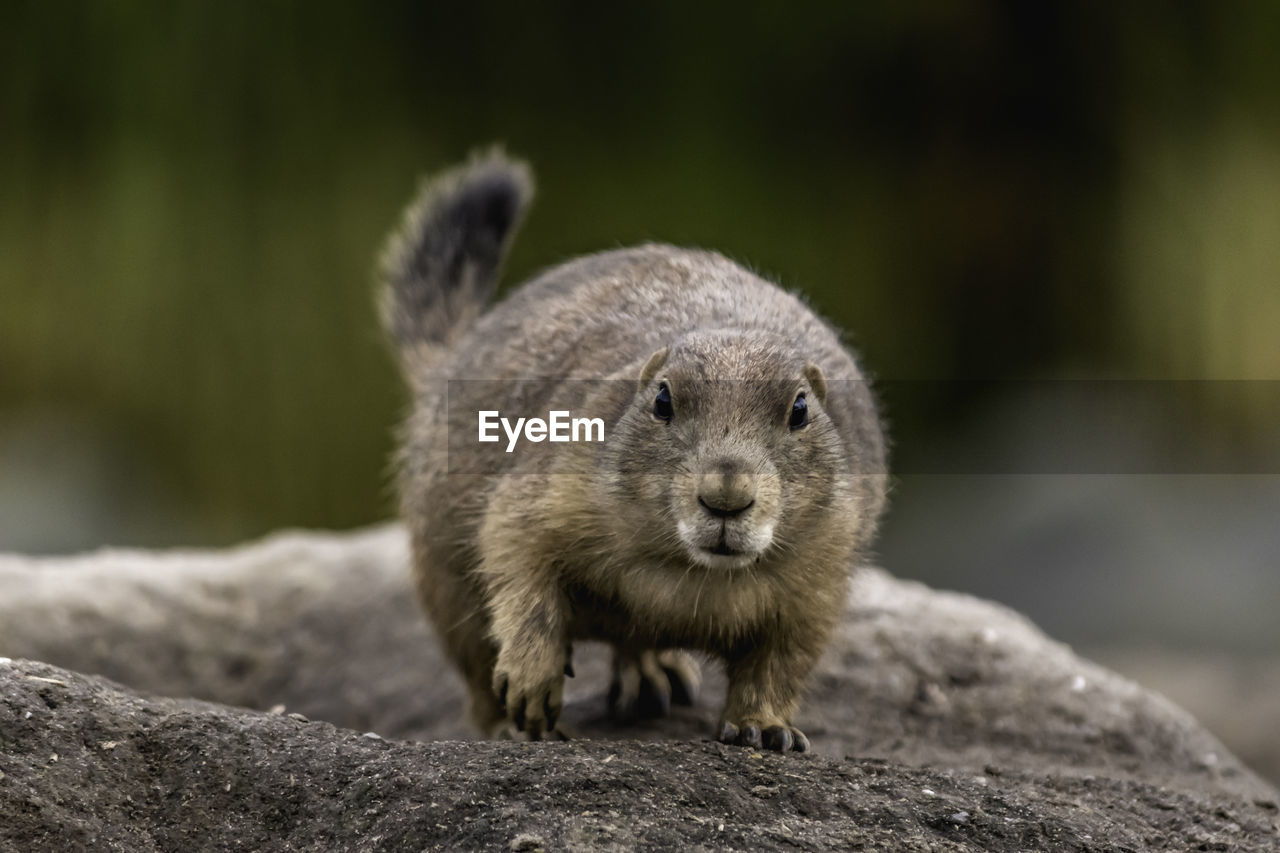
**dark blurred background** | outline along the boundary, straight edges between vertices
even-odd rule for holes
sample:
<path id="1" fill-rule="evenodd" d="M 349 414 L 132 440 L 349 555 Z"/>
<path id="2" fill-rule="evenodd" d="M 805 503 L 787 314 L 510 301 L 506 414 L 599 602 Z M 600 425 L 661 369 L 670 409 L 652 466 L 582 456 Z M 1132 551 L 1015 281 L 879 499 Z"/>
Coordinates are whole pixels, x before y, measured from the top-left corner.
<path id="1" fill-rule="evenodd" d="M 0 82 L 0 549 L 50 553 L 108 545 L 223 545 L 285 526 L 349 528 L 391 516 L 387 455 L 404 396 L 371 307 L 372 260 L 420 177 L 494 141 L 534 164 L 540 193 L 508 266 L 508 283 L 577 253 L 653 239 L 719 249 L 800 290 L 850 336 L 882 383 L 900 472 L 879 558 L 894 573 L 999 599 L 1024 611 L 1055 635 L 1146 674 L 1167 665 L 1166 689 L 1193 708 L 1209 675 L 1174 685 L 1198 660 L 1214 678 L 1255 666 L 1216 695 L 1270 678 L 1274 691 L 1232 704 L 1280 717 L 1280 678 L 1265 666 L 1280 645 L 1280 465 L 1275 464 L 1280 302 L 1280 5 L 1273 3 L 814 3 L 789 12 L 774 4 L 466 4 L 294 2 L 97 4 L 6 2 Z M 1237 381 L 1180 418 L 1088 394 L 1063 405 L 1059 380 L 1120 378 L 1162 389 L 1169 380 Z M 1152 444 L 1191 454 L 1194 464 L 1149 463 Z M 1076 464 L 1100 446 L 1119 450 L 1102 464 Z"/>

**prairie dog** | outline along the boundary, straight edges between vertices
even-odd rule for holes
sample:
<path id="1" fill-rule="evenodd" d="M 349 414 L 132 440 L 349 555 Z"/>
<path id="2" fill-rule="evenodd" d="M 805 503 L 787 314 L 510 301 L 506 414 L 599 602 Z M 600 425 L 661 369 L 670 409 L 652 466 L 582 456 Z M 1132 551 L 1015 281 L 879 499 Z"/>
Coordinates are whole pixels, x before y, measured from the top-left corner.
<path id="1" fill-rule="evenodd" d="M 637 702 L 661 713 L 672 699 L 688 702 L 699 677 L 689 649 L 724 660 L 730 685 L 716 735 L 721 741 L 785 751 L 808 749 L 808 739 L 793 723 L 800 692 L 843 608 L 848 574 L 857 553 L 871 542 L 886 496 L 886 445 L 872 394 L 853 356 L 835 332 L 792 295 L 719 254 L 655 244 L 574 259 L 539 275 L 487 310 L 503 257 L 533 192 L 527 166 L 490 152 L 426 182 L 381 257 L 381 311 L 414 398 L 398 458 L 401 507 L 411 535 L 415 579 L 422 603 L 468 686 L 471 720 L 488 736 L 522 731 L 531 739 L 554 735 L 574 640 L 598 639 L 615 646 L 615 679 L 609 695 L 614 706 Z M 536 452 L 511 453 L 477 440 L 476 418 L 483 409 L 530 416 L 561 410 L 603 418 L 605 441 L 537 445 Z"/>

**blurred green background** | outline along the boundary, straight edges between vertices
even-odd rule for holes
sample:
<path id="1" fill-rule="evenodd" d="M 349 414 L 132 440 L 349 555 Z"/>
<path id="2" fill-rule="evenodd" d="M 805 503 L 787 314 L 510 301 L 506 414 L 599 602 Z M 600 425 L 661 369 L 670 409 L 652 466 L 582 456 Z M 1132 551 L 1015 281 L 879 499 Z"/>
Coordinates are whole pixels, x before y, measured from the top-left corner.
<path id="1" fill-rule="evenodd" d="M 945 393 L 888 402 L 900 459 L 965 434 L 1004 447 L 1016 425 L 987 386 L 949 380 L 1093 377 L 1280 379 L 1280 66 L 1275 61 L 1280 5 L 1264 1 L 1227 4 L 1096 3 L 738 4 L 556 4 L 7 2 L 0 120 L 0 549 L 63 551 L 99 545 L 226 544 L 283 526 L 352 527 L 393 514 L 386 458 L 404 396 L 371 307 L 372 260 L 420 177 L 495 141 L 534 164 L 540 193 L 508 266 L 507 284 L 577 253 L 653 239 L 717 248 L 807 293 L 854 341 L 879 378 L 948 380 Z M 945 581 L 959 576 L 937 563 L 974 550 L 963 538 L 927 550 L 956 483 L 901 482 L 882 550 L 895 571 Z M 1265 438 L 1273 425 L 1247 407 L 1228 406 L 1202 429 Z M 970 588 L 1019 602 L 977 565 Z M 1254 562 L 1275 568 L 1267 549 Z"/>

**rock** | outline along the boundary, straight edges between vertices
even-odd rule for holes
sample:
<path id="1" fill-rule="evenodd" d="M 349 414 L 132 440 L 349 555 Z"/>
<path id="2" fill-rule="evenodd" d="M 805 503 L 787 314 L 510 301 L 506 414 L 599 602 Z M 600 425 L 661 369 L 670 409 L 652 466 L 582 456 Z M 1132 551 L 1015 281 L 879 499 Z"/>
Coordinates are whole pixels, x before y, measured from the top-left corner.
<path id="1" fill-rule="evenodd" d="M 0 654 L 41 660 L 81 672 L 103 675 L 145 692 L 202 699 L 265 710 L 278 704 L 310 718 L 393 737 L 437 738 L 469 736 L 456 713 L 462 688 L 441 657 L 409 586 L 406 542 L 398 527 L 387 526 L 352 535 L 285 533 L 251 545 L 220 551 L 150 551 L 108 550 L 69 558 L 0 557 Z"/>
<path id="2" fill-rule="evenodd" d="M 415 849 L 850 848 L 1044 850 L 1189 849 L 1275 850 L 1280 844 L 1276 793 L 1173 704 L 1053 643 L 1015 613 L 968 596 L 936 592 L 867 567 L 855 574 L 847 619 L 816 673 L 800 723 L 815 745 L 811 756 L 764 754 L 707 741 L 724 685 L 712 669 L 698 704 L 668 719 L 627 725 L 604 717 L 607 664 L 602 648 L 580 649 L 565 711 L 574 741 L 536 744 L 459 741 L 461 690 L 413 605 L 402 530 L 385 527 L 352 535 L 287 534 L 226 552 L 105 552 L 73 558 L 0 558 L 0 655 L 0 745 L 0 849 L 334 848 Z"/>
<path id="3" fill-rule="evenodd" d="M 1222 739 L 1229 749 L 1274 784 L 1280 781 L 1280 738 L 1276 734 L 1280 718 L 1280 655 L 1273 649 L 1269 653 L 1231 654 L 1220 652 L 1176 652 L 1165 649 L 1110 646 L 1091 649 L 1091 657 L 1111 668 L 1170 698 L 1193 714 L 1195 718 Z"/>

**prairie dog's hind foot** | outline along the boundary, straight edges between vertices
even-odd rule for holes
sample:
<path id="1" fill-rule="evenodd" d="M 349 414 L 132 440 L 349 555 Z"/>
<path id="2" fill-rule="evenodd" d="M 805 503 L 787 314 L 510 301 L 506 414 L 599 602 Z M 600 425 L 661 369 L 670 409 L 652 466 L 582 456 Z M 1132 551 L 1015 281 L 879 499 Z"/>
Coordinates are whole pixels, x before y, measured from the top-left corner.
<path id="1" fill-rule="evenodd" d="M 613 658 L 613 673 L 607 699 L 609 714 L 614 717 L 655 718 L 669 715 L 672 704 L 690 706 L 694 704 L 701 681 L 701 669 L 696 659 L 687 652 L 677 649 L 654 650 L 650 649 L 637 653 L 631 653 L 615 648 Z"/>
<path id="2" fill-rule="evenodd" d="M 536 737 L 529 733 L 518 730 L 512 722 L 506 719 L 495 722 L 484 730 L 485 739 L 491 740 L 514 741 L 568 741 L 577 736 L 576 732 L 569 730 L 563 723 L 559 723 L 549 731 L 540 731 Z"/>

